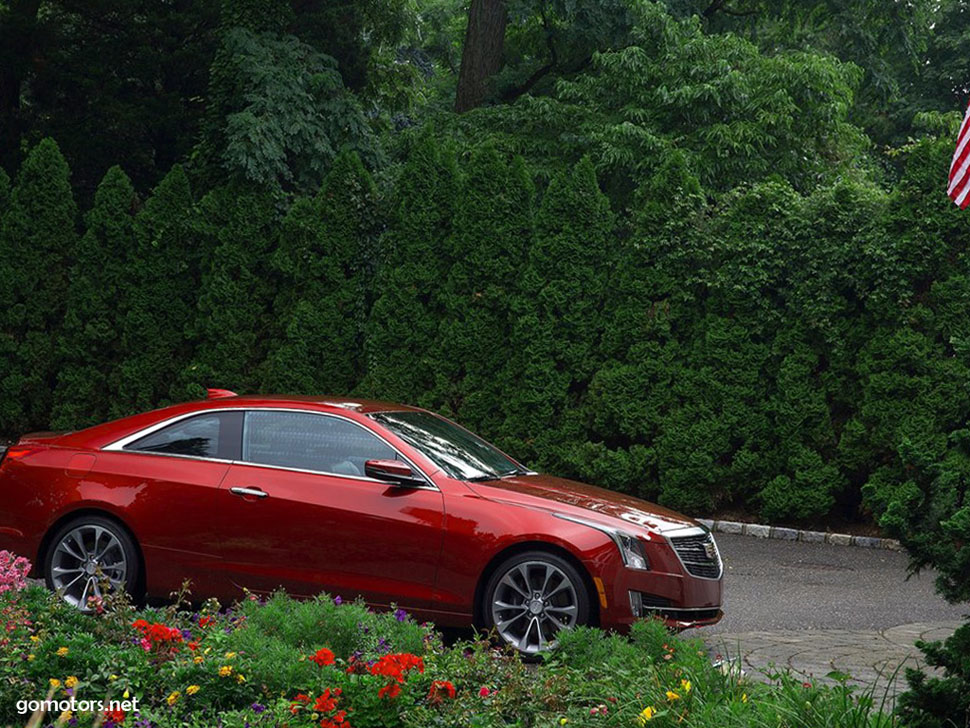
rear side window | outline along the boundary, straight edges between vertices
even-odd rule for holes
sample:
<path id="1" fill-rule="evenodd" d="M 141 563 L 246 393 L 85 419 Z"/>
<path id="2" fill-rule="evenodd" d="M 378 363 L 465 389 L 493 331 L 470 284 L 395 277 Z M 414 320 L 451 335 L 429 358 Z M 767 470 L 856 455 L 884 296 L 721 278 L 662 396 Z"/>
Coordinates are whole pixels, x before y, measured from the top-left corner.
<path id="1" fill-rule="evenodd" d="M 247 412 L 243 432 L 242 459 L 246 462 L 343 475 L 364 476 L 364 463 L 371 459 L 399 459 L 396 451 L 382 440 L 361 426 L 338 417 L 308 413 L 253 410 Z"/>
<path id="2" fill-rule="evenodd" d="M 242 419 L 242 412 L 220 412 L 193 416 L 181 420 L 130 443 L 123 449 L 136 451 L 230 460 L 235 459 L 238 449 Z"/>

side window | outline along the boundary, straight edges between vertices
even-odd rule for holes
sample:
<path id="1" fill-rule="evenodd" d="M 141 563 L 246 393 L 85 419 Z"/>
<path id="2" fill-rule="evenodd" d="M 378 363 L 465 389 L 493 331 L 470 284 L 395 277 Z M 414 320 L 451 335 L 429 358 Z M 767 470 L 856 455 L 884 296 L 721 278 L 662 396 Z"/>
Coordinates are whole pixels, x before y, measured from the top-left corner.
<path id="1" fill-rule="evenodd" d="M 242 412 L 219 412 L 193 416 L 181 420 L 128 444 L 124 449 L 136 451 L 231 460 L 235 459 L 238 448 L 240 429 L 242 418 Z"/>
<path id="2" fill-rule="evenodd" d="M 253 410 L 246 413 L 243 432 L 242 461 L 352 476 L 364 476 L 364 462 L 371 459 L 398 459 L 396 451 L 364 428 L 341 418 L 309 413 Z"/>

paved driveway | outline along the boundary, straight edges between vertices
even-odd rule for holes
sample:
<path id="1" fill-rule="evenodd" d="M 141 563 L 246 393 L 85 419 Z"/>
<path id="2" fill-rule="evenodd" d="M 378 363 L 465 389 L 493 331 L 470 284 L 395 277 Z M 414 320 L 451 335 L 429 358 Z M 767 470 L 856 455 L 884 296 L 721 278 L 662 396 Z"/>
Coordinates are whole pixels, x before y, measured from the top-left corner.
<path id="1" fill-rule="evenodd" d="M 717 540 L 725 565 L 725 617 L 717 626 L 696 631 L 715 653 L 741 657 L 746 671 L 757 674 L 773 665 L 820 678 L 835 668 L 851 675 L 854 682 L 871 683 L 879 678 L 878 697 L 893 673 L 900 665 L 915 666 L 921 654 L 912 644 L 917 639 L 943 639 L 960 624 L 962 615 L 970 612 L 970 605 L 951 606 L 934 593 L 932 572 L 907 578 L 907 556 L 901 552 L 717 534 Z M 900 671 L 894 688 L 906 687 Z"/>

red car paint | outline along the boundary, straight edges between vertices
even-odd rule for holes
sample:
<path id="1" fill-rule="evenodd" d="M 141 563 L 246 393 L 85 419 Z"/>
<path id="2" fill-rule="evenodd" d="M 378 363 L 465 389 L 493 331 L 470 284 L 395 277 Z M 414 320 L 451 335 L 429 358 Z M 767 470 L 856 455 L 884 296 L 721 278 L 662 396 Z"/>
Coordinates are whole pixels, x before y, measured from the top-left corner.
<path id="1" fill-rule="evenodd" d="M 673 626 L 684 627 L 715 623 L 721 618 L 722 585 L 717 555 L 717 579 L 690 575 L 667 538 L 673 530 L 699 527 L 694 520 L 640 499 L 548 475 L 530 474 L 474 483 L 453 478 L 369 414 L 416 409 L 391 403 L 314 397 L 237 397 L 220 390 L 205 401 L 185 403 L 66 434 L 41 433 L 24 436 L 0 462 L 0 546 L 44 564 L 45 540 L 70 517 L 93 510 L 113 518 L 129 530 L 141 553 L 144 588 L 149 596 L 164 597 L 190 579 L 194 597 L 237 598 L 243 587 L 264 592 L 282 586 L 297 596 L 325 591 L 348 599 L 359 595 L 377 608 L 393 603 L 441 625 L 465 625 L 478 620 L 479 593 L 490 572 L 512 550 L 537 546 L 566 554 L 583 569 L 601 627 L 624 631 L 634 619 L 630 591 L 642 592 L 663 599 L 661 615 Z M 231 461 L 111 449 L 118 441 L 171 418 L 215 410 L 257 411 L 266 409 L 303 411 L 341 417 L 375 432 L 430 479 L 428 488 L 401 487 L 369 478 L 317 473 Z M 614 540 L 596 525 L 634 533 L 644 546 L 650 570 L 626 568 Z"/>

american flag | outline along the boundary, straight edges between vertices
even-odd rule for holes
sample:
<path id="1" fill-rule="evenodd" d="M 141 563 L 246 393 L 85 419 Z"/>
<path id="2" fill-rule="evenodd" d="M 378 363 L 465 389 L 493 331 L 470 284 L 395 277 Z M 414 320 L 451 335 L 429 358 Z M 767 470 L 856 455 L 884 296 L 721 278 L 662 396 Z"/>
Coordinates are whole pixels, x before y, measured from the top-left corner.
<path id="1" fill-rule="evenodd" d="M 970 202 L 970 104 L 968 108 L 959 131 L 956 148 L 951 163 L 949 173 L 949 180 L 947 194 L 961 209 L 966 208 Z"/>

